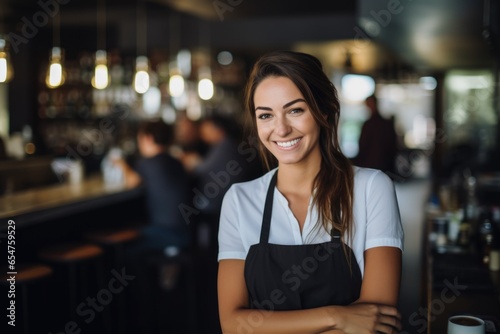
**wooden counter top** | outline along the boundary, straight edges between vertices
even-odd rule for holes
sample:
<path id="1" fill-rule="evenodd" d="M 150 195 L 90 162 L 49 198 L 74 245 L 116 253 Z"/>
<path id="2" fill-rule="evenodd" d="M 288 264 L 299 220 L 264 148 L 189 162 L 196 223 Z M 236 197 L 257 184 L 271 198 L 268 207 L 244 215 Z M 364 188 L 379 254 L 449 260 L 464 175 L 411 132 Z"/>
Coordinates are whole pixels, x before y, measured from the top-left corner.
<path id="1" fill-rule="evenodd" d="M 12 194 L 0 197 L 0 230 L 5 230 L 9 219 L 15 220 L 17 228 L 42 221 L 84 211 L 95 208 L 100 207 L 141 196 L 143 192 L 143 188 L 128 188 L 123 185 L 106 185 L 101 176 L 97 175 L 86 179 L 79 184 L 59 184 L 46 187 L 33 189 Z"/>

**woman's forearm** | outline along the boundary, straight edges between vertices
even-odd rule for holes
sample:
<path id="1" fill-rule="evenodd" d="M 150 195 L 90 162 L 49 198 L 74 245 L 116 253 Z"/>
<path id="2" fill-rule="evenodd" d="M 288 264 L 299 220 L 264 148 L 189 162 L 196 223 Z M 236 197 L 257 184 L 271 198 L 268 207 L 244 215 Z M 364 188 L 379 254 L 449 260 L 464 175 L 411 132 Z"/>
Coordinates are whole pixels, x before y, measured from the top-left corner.
<path id="1" fill-rule="evenodd" d="M 364 332 L 373 332 L 390 333 L 401 329 L 400 315 L 396 308 L 391 306 L 366 303 L 361 303 L 342 306 L 329 306 L 305 310 L 289 311 L 275 311 L 244 309 L 237 310 L 221 318 L 222 329 L 225 334 L 245 334 L 250 333 L 254 334 L 267 333 L 277 334 L 284 333 L 288 334 L 325 333 L 345 333 L 352 334 Z"/>
<path id="2" fill-rule="evenodd" d="M 221 325 L 224 334 L 245 334 L 249 333 L 256 334 L 262 333 L 283 334 L 328 333 L 333 329 L 334 323 L 327 306 L 313 309 L 288 311 L 280 311 L 249 309 L 241 309 L 235 311 L 221 319 Z"/>

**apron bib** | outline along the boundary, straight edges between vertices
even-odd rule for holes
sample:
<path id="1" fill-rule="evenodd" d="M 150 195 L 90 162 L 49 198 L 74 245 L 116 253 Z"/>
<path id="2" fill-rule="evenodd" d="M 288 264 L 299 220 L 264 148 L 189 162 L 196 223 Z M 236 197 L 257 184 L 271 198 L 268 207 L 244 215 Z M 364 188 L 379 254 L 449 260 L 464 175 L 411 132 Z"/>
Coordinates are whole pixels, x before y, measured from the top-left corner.
<path id="1" fill-rule="evenodd" d="M 273 176 L 269 186 L 266 198 L 260 237 L 260 242 L 251 246 L 246 258 L 244 272 L 246 284 L 249 295 L 250 308 L 256 309 L 279 310 L 299 310 L 331 305 L 348 305 L 359 298 L 361 286 L 361 273 L 352 249 L 345 245 L 351 262 L 350 266 L 343 248 L 339 232 L 332 229 L 331 241 L 317 244 L 295 245 L 282 245 L 268 243 L 272 212 L 273 197 L 277 176 L 277 171 Z"/>

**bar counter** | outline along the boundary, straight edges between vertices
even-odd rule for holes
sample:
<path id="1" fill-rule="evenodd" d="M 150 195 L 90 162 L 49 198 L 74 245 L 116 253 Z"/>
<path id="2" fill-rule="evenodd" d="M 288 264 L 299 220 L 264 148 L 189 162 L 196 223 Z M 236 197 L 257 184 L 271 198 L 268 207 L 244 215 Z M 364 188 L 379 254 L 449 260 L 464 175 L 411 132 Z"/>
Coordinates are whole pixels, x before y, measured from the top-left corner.
<path id="1" fill-rule="evenodd" d="M 9 218 L 16 221 L 16 228 L 20 228 L 42 222 L 48 221 L 66 216 L 97 209 L 122 202 L 141 197 L 143 194 L 143 188 L 128 188 L 122 184 L 113 185 L 109 185 L 105 183 L 101 175 L 94 175 L 85 179 L 80 183 L 76 184 L 62 183 L 45 187 L 37 188 L 7 195 L 0 197 L 0 231 L 6 230 Z"/>
<path id="2" fill-rule="evenodd" d="M 450 246 L 438 251 L 427 243 L 426 247 L 427 295 L 426 307 L 416 312 L 427 320 L 426 324 L 414 317 L 413 322 L 418 333 L 423 333 L 427 328 L 427 334 L 437 334 L 446 333 L 448 318 L 454 315 L 467 314 L 482 318 L 486 323 L 486 334 L 495 333 L 500 333 L 500 271 L 490 271 L 482 261 L 482 255 L 473 250 L 462 250 L 457 247 Z"/>

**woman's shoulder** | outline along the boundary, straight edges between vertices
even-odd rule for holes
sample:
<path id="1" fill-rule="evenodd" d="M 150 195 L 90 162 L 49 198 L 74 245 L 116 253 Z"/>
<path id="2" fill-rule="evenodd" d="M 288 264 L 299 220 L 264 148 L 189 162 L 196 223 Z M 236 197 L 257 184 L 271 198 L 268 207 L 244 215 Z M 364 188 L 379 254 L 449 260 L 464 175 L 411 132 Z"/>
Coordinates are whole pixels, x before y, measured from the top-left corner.
<path id="1" fill-rule="evenodd" d="M 246 211 L 250 208 L 258 208 L 263 207 L 268 187 L 273 174 L 271 171 L 255 179 L 247 181 L 233 183 L 225 193 L 222 205 L 222 210 L 238 210 L 237 214 L 247 215 Z M 244 211 L 239 211 L 241 209 Z"/>
<path id="2" fill-rule="evenodd" d="M 374 184 L 379 186 L 384 185 L 392 185 L 392 179 L 386 174 L 380 170 L 376 169 L 354 166 L 354 181 L 355 187 L 370 187 L 374 185 Z"/>

